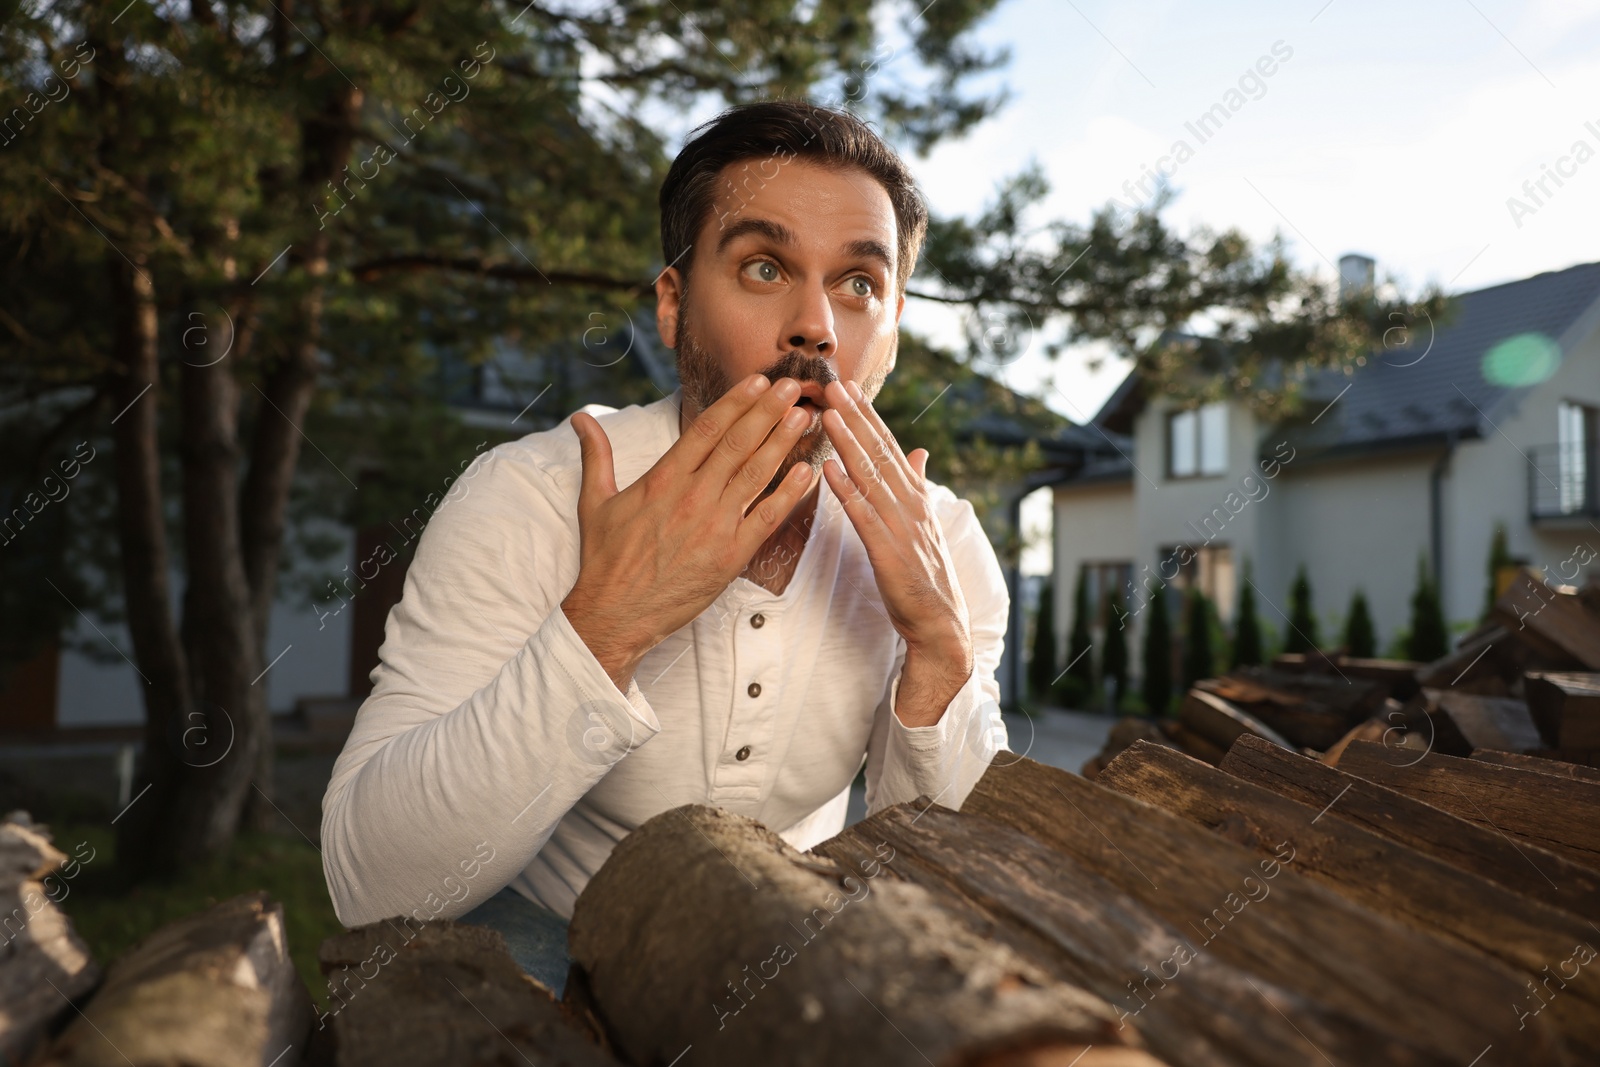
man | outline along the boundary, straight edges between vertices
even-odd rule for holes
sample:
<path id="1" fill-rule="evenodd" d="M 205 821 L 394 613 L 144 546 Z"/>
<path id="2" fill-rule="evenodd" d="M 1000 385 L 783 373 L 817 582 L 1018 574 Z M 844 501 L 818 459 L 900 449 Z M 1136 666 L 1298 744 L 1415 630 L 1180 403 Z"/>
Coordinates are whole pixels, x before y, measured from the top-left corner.
<path id="1" fill-rule="evenodd" d="M 864 765 L 869 812 L 925 794 L 957 808 L 1006 740 L 995 681 L 1009 605 L 1001 569 L 969 503 L 925 478 L 926 450 L 904 453 L 870 403 L 894 365 L 905 288 L 926 230 L 927 213 L 905 165 L 867 126 L 848 114 L 795 101 L 737 107 L 701 128 L 675 161 L 660 191 L 665 269 L 656 283 L 658 329 L 678 355 L 681 390 L 655 403 L 615 410 L 591 406 L 556 428 L 498 446 L 473 463 L 421 537 L 365 700 L 324 797 L 324 867 L 338 917 L 352 926 L 394 916 L 459 918 L 501 928 L 523 968 L 559 992 L 567 970 L 565 931 L 578 894 L 621 838 L 651 816 L 687 803 L 713 804 L 761 820 L 802 851 L 842 829 L 852 780 Z"/>

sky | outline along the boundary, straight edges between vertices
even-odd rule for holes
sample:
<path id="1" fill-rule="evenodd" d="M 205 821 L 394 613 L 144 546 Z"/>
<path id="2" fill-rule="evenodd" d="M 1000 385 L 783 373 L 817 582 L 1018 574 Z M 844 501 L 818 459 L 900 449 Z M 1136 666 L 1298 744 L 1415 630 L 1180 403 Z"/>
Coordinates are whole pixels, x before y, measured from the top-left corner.
<path id="1" fill-rule="evenodd" d="M 1094 208 L 1118 198 L 1181 139 L 1194 151 L 1170 176 L 1178 195 L 1165 216 L 1180 227 L 1237 228 L 1259 242 L 1283 233 L 1295 264 L 1333 278 L 1341 254 L 1363 252 L 1410 292 L 1430 282 L 1456 293 L 1600 259 L 1600 4 L 1563 0 L 1442 0 L 1383 5 L 1346 0 L 1275 3 L 1112 3 L 1101 0 L 1006 0 L 976 34 L 987 46 L 1009 45 L 1013 61 L 989 81 L 1008 84 L 1013 99 L 996 117 L 911 164 L 937 214 L 973 214 L 991 198 L 997 181 L 1037 161 L 1054 189 L 1039 218 L 1086 222 Z M 1036 352 L 1005 367 L 1005 378 L 1078 422 L 1092 416 L 1126 371 L 1115 360 L 1093 375 L 1084 350 L 1069 350 L 1053 365 Z M 904 324 L 940 336 L 959 336 L 948 311 L 908 302 Z M 1189 128 L 1214 103 L 1244 101 L 1203 143 Z M 1546 191 L 1531 197 L 1522 184 L 1544 177 Z M 1566 171 L 1558 187 L 1548 170 Z"/>
<path id="2" fill-rule="evenodd" d="M 1457 293 L 1600 259 L 1600 4 L 1578 0 L 1421 0 L 1383 4 L 1350 0 L 1179 3 L 1096 0 L 1005 0 L 975 34 L 984 47 L 1009 46 L 1012 62 L 973 86 L 1008 86 L 1012 99 L 995 117 L 910 164 L 937 215 L 976 214 L 1003 179 L 1037 161 L 1053 187 L 1036 220 L 1087 222 L 1093 210 L 1114 198 L 1129 202 L 1126 188 L 1183 139 L 1192 151 L 1169 178 L 1178 195 L 1164 216 L 1181 230 L 1237 228 L 1258 242 L 1283 234 L 1295 264 L 1333 278 L 1340 255 L 1359 251 L 1411 293 L 1430 282 Z M 1090 419 L 1127 370 L 1113 358 L 1091 372 L 1092 349 L 1069 349 L 1052 363 L 1036 345 L 996 371 L 1011 387 L 1036 395 L 1076 422 Z M 963 344 L 961 323 L 949 309 L 909 299 L 902 324 L 952 345 Z M 1188 126 L 1218 102 L 1236 109 L 1202 141 Z M 891 59 L 879 77 L 914 78 L 909 57 Z M 1048 556 L 1035 551 L 1023 563 L 1029 573 L 1048 571 Z M 1030 506 L 1028 524 L 1047 522 Z"/>

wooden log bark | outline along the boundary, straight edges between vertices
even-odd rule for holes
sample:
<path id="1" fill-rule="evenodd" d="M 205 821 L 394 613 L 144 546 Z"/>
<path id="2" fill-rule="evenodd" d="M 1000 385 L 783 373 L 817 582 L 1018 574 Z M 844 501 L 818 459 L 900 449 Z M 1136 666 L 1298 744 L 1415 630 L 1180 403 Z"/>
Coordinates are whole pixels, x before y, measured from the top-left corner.
<path id="1" fill-rule="evenodd" d="M 323 941 L 318 960 L 332 995 L 330 1010 L 319 1015 L 318 1026 L 333 1033 L 337 1067 L 431 1067 L 442 1064 L 514 1064 L 531 1062 L 543 1067 L 617 1067 L 619 1061 L 587 1034 L 579 1021 L 551 996 L 549 990 L 524 974 L 512 958 L 499 931 L 445 920 L 426 922 L 397 918 L 364 926 Z"/>
<path id="2" fill-rule="evenodd" d="M 1600 783 L 1600 768 L 1568 762 L 1534 753 L 1517 753 L 1486 749 L 1477 749 L 1472 754 L 1473 759 L 1504 766 L 1544 773 L 1575 780 Z"/>
<path id="3" fill-rule="evenodd" d="M 1561 855 L 1600 873 L 1600 785 L 1433 753 L 1414 763 L 1397 766 L 1382 745 L 1359 741 L 1348 748 L 1340 766 L 1354 775 L 1385 785 L 1470 821 Z"/>
<path id="4" fill-rule="evenodd" d="M 925 887 L 947 911 L 961 915 L 974 929 L 1017 950 L 1057 975 L 1106 999 L 1119 1012 L 1119 1026 L 1135 1026 L 1158 1057 L 1186 1067 L 1270 1067 L 1315 1059 L 1317 1048 L 1339 1063 L 1415 1064 L 1444 1061 L 1223 961 L 1217 954 L 1195 952 L 1191 933 L 1163 919 L 1082 864 L 1009 826 L 981 816 L 913 804 L 886 808 L 812 850 L 853 870 L 873 869 L 876 847 L 885 842 L 895 851 L 895 863 L 881 866 L 886 875 Z M 1190 759 L 1168 748 L 1175 759 Z"/>
<path id="5" fill-rule="evenodd" d="M 1229 702 L 1271 727 L 1296 747 L 1324 751 L 1336 743 L 1353 726 L 1377 713 L 1387 696 L 1385 688 L 1378 683 L 1330 674 L 1306 673 L 1299 674 L 1263 668 L 1243 668 L 1221 678 L 1200 680 L 1194 687 Z"/>
<path id="6" fill-rule="evenodd" d="M 1139 743 L 1123 753 L 1104 770 L 1098 781 L 1107 787 L 1190 820 L 1227 839 L 1271 856 L 1273 843 L 1290 838 L 1301 844 L 1296 869 L 1357 903 L 1421 929 L 1485 952 L 1519 971 L 1527 987 L 1521 1000 L 1512 1006 L 1519 1019 L 1539 1015 L 1549 1006 L 1553 1023 L 1587 1062 L 1600 1062 L 1600 968 L 1571 964 L 1576 950 L 1592 962 L 1599 954 L 1600 934 L 1589 922 L 1346 822 L 1323 817 L 1327 814 L 1169 750 Z M 1540 985 L 1553 979 L 1559 986 Z"/>
<path id="7" fill-rule="evenodd" d="M 1331 766 L 1336 766 L 1345 749 L 1355 740 L 1382 740 L 1392 727 L 1391 723 L 1382 718 L 1373 718 L 1358 724 L 1349 731 L 1320 757 L 1321 761 Z"/>
<path id="8" fill-rule="evenodd" d="M 100 978 L 100 971 L 57 903 L 69 893 L 60 871 L 69 858 L 54 847 L 44 828 L 22 820 L 0 823 L 0 963 L 0 1064 L 23 1063 L 41 1046 L 49 1030 L 64 1013 L 71 1013 L 70 1001 L 88 992 Z"/>
<path id="9" fill-rule="evenodd" d="M 1547 584 L 1527 569 L 1523 569 L 1494 605 L 1491 615 L 1516 638 L 1548 656 L 1569 658 L 1589 670 L 1600 669 L 1600 618 L 1587 609 L 1578 596 Z"/>
<path id="10" fill-rule="evenodd" d="M 1333 803 L 1328 815 L 1371 830 L 1423 853 L 1506 886 L 1528 897 L 1586 918 L 1600 920 L 1600 877 L 1585 867 L 1543 848 L 1517 843 L 1497 831 L 1480 826 L 1407 795 L 1306 758 L 1300 757 L 1255 739 L 1241 738 L 1221 764 L 1221 770 L 1318 809 Z M 1393 758 L 1411 760 L 1417 756 L 1390 751 Z"/>
<path id="11" fill-rule="evenodd" d="M 1081 1055 L 1080 1066 L 1125 1061 L 1141 1042 L 1104 1001 L 1055 977 L 1010 949 L 985 939 L 937 905 L 925 889 L 806 857 L 758 822 L 718 808 L 687 804 L 655 816 L 623 839 L 578 897 L 569 933 L 570 947 L 620 1054 L 632 1063 L 818 1065 L 955 1063 L 991 1066 L 1009 1054 L 1042 1064 Z M 890 865 L 896 856 L 888 846 L 877 860 Z"/>
<path id="12" fill-rule="evenodd" d="M 1517 653 L 1518 644 L 1505 627 L 1494 625 L 1468 637 L 1451 654 L 1418 669 L 1416 677 L 1422 687 L 1472 687 L 1487 681 L 1498 681 L 1500 677 L 1520 664 L 1521 660 Z"/>
<path id="13" fill-rule="evenodd" d="M 1424 698 L 1441 714 L 1448 716 L 1454 728 L 1464 740 L 1469 749 L 1484 748 L 1518 752 L 1532 751 L 1544 747 L 1544 742 L 1525 701 L 1512 698 L 1485 696 L 1448 690 L 1423 689 Z"/>
<path id="14" fill-rule="evenodd" d="M 165 1067 L 170 1064 L 201 1067 L 297 1062 L 306 1049 L 311 1020 L 311 1000 L 288 955 L 282 909 L 264 892 L 245 894 L 160 928 L 109 967 L 105 982 L 47 1051 L 41 1067 Z"/>
<path id="15" fill-rule="evenodd" d="M 1587 749 L 1600 748 L 1600 674 L 1572 672 L 1530 672 L 1525 675 L 1525 691 L 1529 708 L 1545 743 L 1552 748 Z"/>
<path id="16" fill-rule="evenodd" d="M 1293 745 L 1261 720 L 1215 695 L 1193 687 L 1187 693 L 1178 713 L 1178 718 L 1181 723 L 1225 752 L 1241 733 L 1250 733 L 1291 750 Z"/>
<path id="17" fill-rule="evenodd" d="M 1187 924 L 1226 962 L 1325 1004 L 1397 1039 L 1421 1042 L 1436 1053 L 1470 1063 L 1491 1045 L 1520 1064 L 1564 1062 L 1560 1039 L 1544 1019 L 1535 1018 L 1519 1031 L 1508 1007 L 1525 993 L 1513 971 L 1484 955 L 1422 933 L 1355 904 L 1293 871 L 1299 836 L 1277 843 L 1280 866 L 1267 894 L 1256 895 L 1267 869 L 1253 852 L 1168 813 L 1062 771 L 1025 759 L 1006 765 L 992 764 L 963 805 L 963 811 L 1000 820 L 1074 857 L 1171 922 Z"/>

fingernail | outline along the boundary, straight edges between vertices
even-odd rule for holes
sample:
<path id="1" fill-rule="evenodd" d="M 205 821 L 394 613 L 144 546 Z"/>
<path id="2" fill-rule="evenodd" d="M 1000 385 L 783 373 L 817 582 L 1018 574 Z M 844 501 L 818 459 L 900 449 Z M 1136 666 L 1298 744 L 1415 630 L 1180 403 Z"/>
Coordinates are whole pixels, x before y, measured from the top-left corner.
<path id="1" fill-rule="evenodd" d="M 791 379 L 783 379 L 778 384 L 775 391 L 781 400 L 790 400 L 800 393 L 800 385 Z"/>
<path id="2" fill-rule="evenodd" d="M 847 381 L 847 390 L 851 395 L 853 399 L 859 402 L 863 399 L 864 395 L 858 384 L 852 379 Z"/>
<path id="3" fill-rule="evenodd" d="M 756 374 L 748 387 L 749 395 L 758 395 L 770 386 L 770 382 L 763 374 Z"/>
<path id="4" fill-rule="evenodd" d="M 791 429 L 797 428 L 810 422 L 810 418 L 803 409 L 793 408 L 784 416 L 784 424 Z"/>

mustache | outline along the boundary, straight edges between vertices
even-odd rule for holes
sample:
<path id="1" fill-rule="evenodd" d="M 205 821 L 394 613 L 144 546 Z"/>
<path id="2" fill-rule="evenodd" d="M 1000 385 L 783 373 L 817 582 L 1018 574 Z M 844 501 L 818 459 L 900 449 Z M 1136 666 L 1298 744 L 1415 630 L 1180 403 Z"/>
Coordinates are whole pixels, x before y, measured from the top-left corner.
<path id="1" fill-rule="evenodd" d="M 774 382 L 783 377 L 793 378 L 797 381 L 813 381 L 821 384 L 825 387 L 828 383 L 838 380 L 838 376 L 829 363 L 823 358 L 792 350 L 765 368 L 761 372 L 770 381 Z"/>

